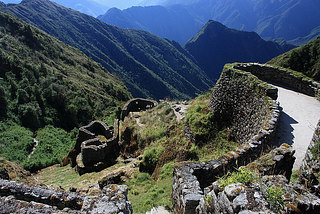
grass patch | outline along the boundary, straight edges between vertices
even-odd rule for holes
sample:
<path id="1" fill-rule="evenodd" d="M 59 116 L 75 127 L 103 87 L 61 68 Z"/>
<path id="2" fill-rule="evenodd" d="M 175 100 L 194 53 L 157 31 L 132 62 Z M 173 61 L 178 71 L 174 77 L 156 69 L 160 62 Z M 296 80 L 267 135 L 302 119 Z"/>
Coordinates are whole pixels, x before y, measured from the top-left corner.
<path id="1" fill-rule="evenodd" d="M 156 181 L 152 179 L 148 173 L 143 173 L 139 172 L 134 175 L 133 179 L 125 183 L 123 183 L 129 187 L 129 191 L 128 198 L 132 203 L 133 209 L 135 213 L 144 213 L 151 210 L 154 207 L 163 206 L 170 210 L 173 207 L 171 199 L 172 186 L 172 182 L 173 162 L 170 162 L 163 166 L 160 176 L 160 179 Z"/>
<path id="2" fill-rule="evenodd" d="M 224 176 L 219 179 L 218 181 L 221 186 L 221 187 L 225 187 L 231 184 L 236 183 L 242 183 L 246 185 L 251 184 L 249 183 L 257 182 L 259 179 L 259 174 L 254 171 L 250 169 L 246 168 L 239 168 L 241 169 L 237 169 L 237 171 L 231 173 L 229 172 Z"/>

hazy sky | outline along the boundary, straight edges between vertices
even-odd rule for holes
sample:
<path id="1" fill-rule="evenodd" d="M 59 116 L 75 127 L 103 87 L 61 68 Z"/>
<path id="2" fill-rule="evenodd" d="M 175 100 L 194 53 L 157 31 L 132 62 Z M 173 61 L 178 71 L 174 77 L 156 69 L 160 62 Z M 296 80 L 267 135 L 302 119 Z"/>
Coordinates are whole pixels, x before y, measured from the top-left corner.
<path id="1" fill-rule="evenodd" d="M 120 9 L 124 9 L 132 6 L 136 6 L 144 0 L 93 0 L 101 4 L 105 5 L 109 7 L 116 7 Z"/>

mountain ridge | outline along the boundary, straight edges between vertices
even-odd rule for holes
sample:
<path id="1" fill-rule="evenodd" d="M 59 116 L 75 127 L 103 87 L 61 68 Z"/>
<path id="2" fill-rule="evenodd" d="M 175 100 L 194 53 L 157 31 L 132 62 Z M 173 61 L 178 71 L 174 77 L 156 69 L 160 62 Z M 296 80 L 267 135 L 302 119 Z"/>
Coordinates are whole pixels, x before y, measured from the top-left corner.
<path id="1" fill-rule="evenodd" d="M 99 20 L 92 17 L 73 10 L 68 9 L 48 0 L 24 0 L 19 4 L 2 7 L 2 10 L 8 11 L 52 35 L 64 42 L 79 49 L 96 61 L 101 63 L 107 70 L 119 76 L 124 82 L 134 97 L 151 97 L 157 99 L 166 97 L 186 99 L 192 97 L 196 94 L 213 86 L 213 83 L 199 67 L 186 55 L 178 50 L 173 42 L 161 38 L 144 31 L 125 29 L 106 24 Z"/>
<path id="2" fill-rule="evenodd" d="M 291 49 L 296 46 L 289 45 L 285 43 L 281 46 L 275 42 L 263 40 L 257 33 L 253 32 L 241 31 L 229 28 L 219 22 L 210 20 L 199 32 L 184 45 L 184 48 L 191 54 L 192 54 L 197 61 L 199 66 L 205 71 L 210 78 L 217 79 L 219 78 L 221 70 L 226 63 L 239 62 L 258 62 L 263 63 Z"/>
<path id="3" fill-rule="evenodd" d="M 110 108 L 116 107 L 132 97 L 123 83 L 118 77 L 110 73 L 99 64 L 90 59 L 82 52 L 62 42 L 42 31 L 32 26 L 8 13 L 0 11 L 0 95 L 1 110 L 0 119 L 8 118 L 16 122 L 21 121 L 20 123 L 24 126 L 34 130 L 45 125 L 54 125 L 58 127 L 70 130 L 82 123 L 88 123 L 95 117 L 103 117 L 104 111 Z"/>
<path id="4" fill-rule="evenodd" d="M 313 40 L 306 44 L 300 47 L 291 50 L 270 60 L 267 64 L 272 64 L 291 69 L 302 73 L 309 77 L 310 77 L 319 82 L 320 82 L 320 56 L 319 58 L 320 52 L 320 37 L 316 38 L 318 39 Z"/>
<path id="5" fill-rule="evenodd" d="M 180 1 L 174 0 L 156 1 L 162 6 L 168 9 L 174 5 L 180 4 L 180 7 L 184 6 L 187 10 L 179 12 L 179 17 L 191 16 L 188 22 L 191 26 L 200 24 L 204 26 L 208 20 L 214 20 L 220 22 L 230 28 L 241 30 L 257 32 L 262 38 L 270 40 L 278 38 L 283 38 L 286 40 L 293 40 L 299 37 L 304 37 L 310 33 L 314 28 L 320 25 L 320 14 L 317 12 L 320 11 L 320 2 L 316 0 L 291 0 L 285 1 L 277 0 L 273 1 L 251 0 L 235 1 L 237 0 L 212 0 L 210 1 L 202 0 Z M 140 26 L 146 26 L 145 21 L 156 23 L 153 16 L 145 16 L 143 20 L 138 19 L 130 20 Z M 186 41 L 182 40 L 178 37 L 172 37 L 171 35 L 175 28 L 180 28 L 176 24 L 172 31 L 168 30 L 165 37 L 178 42 L 183 45 Z M 116 17 L 102 19 L 106 22 L 123 28 L 122 20 L 116 20 Z M 142 11 L 147 9 L 151 10 L 151 6 L 147 7 L 140 7 L 140 11 L 134 12 L 138 15 L 143 14 Z M 161 35 L 155 26 L 149 31 L 157 35 Z M 130 13 L 134 19 L 132 12 L 129 8 L 121 11 L 124 13 Z M 183 31 L 188 32 L 189 30 L 186 26 Z M 142 5 L 151 5 L 147 3 L 142 3 Z M 167 24 L 162 21 L 161 25 Z M 195 36 L 196 31 L 192 32 Z M 112 14 L 114 17 L 118 14 Z M 149 22 L 148 25 L 153 26 Z"/>

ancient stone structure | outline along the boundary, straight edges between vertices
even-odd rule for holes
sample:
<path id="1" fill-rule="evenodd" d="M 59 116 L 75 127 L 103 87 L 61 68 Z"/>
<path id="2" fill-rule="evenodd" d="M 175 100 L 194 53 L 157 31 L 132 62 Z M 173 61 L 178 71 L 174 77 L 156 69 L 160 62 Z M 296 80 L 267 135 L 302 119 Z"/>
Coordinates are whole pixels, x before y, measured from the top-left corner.
<path id="1" fill-rule="evenodd" d="M 320 87 L 319 83 L 295 76 L 289 71 L 271 66 L 254 63 L 248 64 L 233 64 L 226 65 L 214 90 L 210 104 L 216 119 L 223 128 L 230 128 L 238 140 L 242 145 L 218 159 L 203 163 L 182 162 L 175 165 L 173 177 L 173 188 L 172 199 L 176 213 L 250 213 L 254 211 L 268 213 L 270 207 L 263 196 L 261 189 L 277 185 L 285 190 L 287 194 L 292 196 L 286 198 L 287 206 L 285 210 L 289 213 L 320 213 L 320 199 L 306 190 L 303 186 L 296 184 L 292 186 L 288 184 L 292 170 L 294 160 L 292 148 L 285 144 L 263 157 L 265 162 L 254 162 L 248 165 L 257 169 L 261 168 L 262 174 L 281 174 L 281 176 L 265 177 L 265 187 L 255 186 L 245 187 L 238 184 L 232 184 L 236 187 L 215 188 L 215 180 L 224 174 L 249 163 L 260 156 L 263 150 L 271 142 L 276 130 L 280 112 L 276 101 L 272 101 L 266 97 L 277 99 L 277 89 L 269 86 L 255 77 L 288 87 L 303 93 L 320 98 Z M 307 152 L 304 167 L 319 172 L 320 164 L 312 157 L 311 152 Z M 311 150 L 319 145 L 319 124 L 312 142 L 309 148 Z M 303 173 L 305 181 L 310 180 L 317 180 L 316 176 L 309 173 Z M 320 187 L 317 191 L 319 179 L 310 186 L 317 195 L 320 195 Z M 186 126 L 187 133 L 190 139 L 195 138 Z M 230 189 L 234 189 L 237 194 L 230 194 Z"/>
<path id="2" fill-rule="evenodd" d="M 293 74 L 289 69 L 282 69 L 269 65 L 265 64 L 251 63 L 243 63 L 239 64 L 234 64 L 234 68 L 249 72 L 261 79 L 265 81 L 270 81 L 273 83 L 288 87 L 302 93 L 312 96 L 317 97 L 320 101 L 320 85 L 318 82 L 312 81 L 302 77 L 298 77 Z"/>
<path id="3" fill-rule="evenodd" d="M 132 99 L 125 104 L 123 108 L 122 113 L 121 120 L 123 121 L 126 116 L 128 116 L 129 112 L 133 112 L 144 111 L 151 108 L 155 107 L 158 103 L 155 101 L 146 99 L 138 98 L 134 98 L 136 99 Z"/>
<path id="4" fill-rule="evenodd" d="M 69 153 L 69 157 L 71 158 L 72 166 L 77 166 L 77 171 L 81 174 L 88 172 L 97 171 L 114 164 L 116 159 L 119 155 L 120 149 L 118 142 L 119 142 L 119 135 L 118 131 L 119 121 L 115 120 L 114 126 L 107 127 L 105 123 L 98 121 L 92 121 L 89 125 L 79 128 L 79 135 L 75 146 L 73 150 Z"/>
<path id="5" fill-rule="evenodd" d="M 14 182 L 15 181 L 0 180 L 0 213 L 75 213 L 119 213 L 127 214 L 132 213 L 131 203 L 127 200 L 128 188 L 125 186 L 113 185 L 109 185 L 100 190 L 96 189 L 87 195 L 80 194 L 73 192 L 60 191 L 38 186 L 28 186 L 27 184 Z"/>
<path id="6" fill-rule="evenodd" d="M 228 128 L 232 131 L 232 133 L 240 143 L 246 142 L 253 136 L 258 133 L 260 128 L 264 127 L 264 124 L 270 111 L 269 108 L 273 105 L 277 105 L 277 103 L 272 101 L 270 98 L 277 99 L 277 88 L 274 87 L 263 82 L 253 75 L 249 73 L 226 67 L 220 77 L 220 78 L 213 90 L 209 106 L 212 110 L 214 116 L 214 120 L 219 124 L 221 129 Z"/>
<path id="7" fill-rule="evenodd" d="M 247 167 L 257 169 L 261 175 L 280 175 L 276 181 L 276 176 L 264 178 L 261 183 L 256 182 L 248 185 L 241 183 L 231 184 L 222 189 L 218 182 L 214 182 L 211 186 L 204 188 L 204 197 L 200 199 L 200 202 L 197 208 L 197 212 L 205 214 L 208 213 L 238 213 L 246 211 L 253 211 L 258 212 L 271 213 L 270 207 L 268 202 L 264 196 L 265 186 L 264 181 L 269 181 L 274 179 L 277 183 L 277 185 L 281 184 L 282 186 L 288 184 L 287 178 L 290 177 L 295 157 L 293 149 L 288 145 L 285 144 L 280 147 L 275 149 L 268 154 L 260 158 L 247 166 Z"/>
<path id="8" fill-rule="evenodd" d="M 320 148 L 320 119 L 315 129 L 315 131 L 312 139 L 307 151 L 301 167 L 300 170 L 301 177 L 300 178 L 300 182 L 305 184 L 314 192 L 319 196 L 320 196 L 320 189 L 319 185 L 320 181 L 319 173 L 320 169 L 320 156 L 319 152 Z"/>
<path id="9" fill-rule="evenodd" d="M 176 213 L 195 213 L 200 200 L 204 198 L 204 194 L 203 189 L 213 183 L 217 178 L 234 169 L 247 164 L 259 157 L 265 147 L 270 144 L 275 134 L 280 113 L 278 103 L 267 96 L 270 92 L 275 90 L 251 74 L 226 66 L 214 90 L 210 104 L 216 120 L 221 122 L 222 128 L 230 127 L 234 133 L 236 137 L 242 144 L 233 151 L 224 155 L 217 160 L 214 160 L 207 163 L 199 163 L 183 162 L 175 165 L 173 176 L 173 190 L 172 197 L 174 208 Z M 272 97 L 276 97 L 273 93 Z"/>

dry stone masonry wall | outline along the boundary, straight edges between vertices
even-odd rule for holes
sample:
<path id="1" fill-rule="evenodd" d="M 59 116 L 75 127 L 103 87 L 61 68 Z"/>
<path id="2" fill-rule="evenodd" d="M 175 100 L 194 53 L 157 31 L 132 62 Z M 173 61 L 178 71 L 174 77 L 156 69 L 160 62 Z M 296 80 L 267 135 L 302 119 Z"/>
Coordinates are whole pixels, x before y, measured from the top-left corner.
<path id="1" fill-rule="evenodd" d="M 250 162 L 260 156 L 261 152 L 272 140 L 275 133 L 280 112 L 277 101 L 270 101 L 263 103 L 265 95 L 277 100 L 277 89 L 269 86 L 256 78 L 285 86 L 305 94 L 317 97 L 320 101 L 320 84 L 302 77 L 295 76 L 292 71 L 271 66 L 255 63 L 241 64 L 237 63 L 226 65 L 214 90 L 210 104 L 216 119 L 223 127 L 228 127 L 242 144 L 233 151 L 215 160 L 204 163 L 183 162 L 175 165 L 173 179 L 173 190 L 172 199 L 176 213 L 220 213 L 223 209 L 223 213 L 250 213 L 254 211 L 266 213 L 272 212 L 268 203 L 262 195 L 262 188 L 276 186 L 283 188 L 285 193 L 292 196 L 286 198 L 287 207 L 283 208 L 289 213 L 320 213 L 320 199 L 309 192 L 301 184 L 288 185 L 294 161 L 292 148 L 285 144 L 257 161 L 252 163 L 248 167 L 259 169 L 261 174 L 282 174 L 275 176 L 264 176 L 264 187 L 258 185 L 249 187 L 238 186 L 242 184 L 233 184 L 235 187 L 215 188 L 213 182 L 225 173 Z M 304 162 L 300 183 L 305 184 L 319 196 L 320 191 L 318 187 L 320 170 L 319 157 L 314 157 L 314 150 L 319 151 L 320 129 L 319 123 Z M 230 194 L 231 190 L 236 190 L 237 194 Z M 267 112 L 269 107 L 271 111 Z"/>
<path id="2" fill-rule="evenodd" d="M 128 188 L 125 186 L 113 185 L 109 185 L 100 190 L 96 189 L 91 191 L 88 195 L 83 195 L 78 193 L 54 190 L 38 186 L 29 186 L 26 184 L 14 182 L 15 181 L 0 180 L 0 213 L 75 213 L 103 213 L 107 214 L 116 213 L 120 213 L 127 214 L 132 213 L 132 208 L 131 203 L 127 200 Z"/>
<path id="3" fill-rule="evenodd" d="M 252 183 L 248 185 L 241 183 L 230 184 L 223 189 L 218 182 L 214 182 L 212 185 L 204 189 L 204 197 L 200 201 L 199 205 L 197 208 L 197 213 L 205 214 L 210 213 L 241 213 L 239 212 L 248 213 L 254 212 L 265 213 L 272 213 L 268 201 L 264 196 L 265 192 L 264 183 Z M 259 165 L 258 171 L 262 175 L 280 175 L 282 176 L 266 177 L 263 180 L 277 180 L 277 186 L 282 181 L 281 185 L 287 185 L 288 181 L 287 178 L 290 177 L 295 157 L 293 149 L 288 145 L 285 144 L 280 147 L 275 149 L 269 153 L 250 164 L 246 167 L 253 167 L 257 170 L 256 166 Z M 268 160 L 266 165 L 266 159 Z"/>
<path id="4" fill-rule="evenodd" d="M 277 88 L 269 85 L 249 73 L 234 69 L 226 65 L 219 80 L 214 88 L 209 106 L 212 110 L 215 119 L 222 128 L 222 129 L 227 128 L 231 129 L 233 134 L 240 143 L 247 141 L 255 134 L 256 134 L 263 125 L 269 112 L 270 105 L 276 104 L 270 100 L 270 97 L 277 99 Z"/>
<path id="5" fill-rule="evenodd" d="M 307 151 L 301 167 L 300 170 L 301 177 L 300 175 L 300 182 L 306 184 L 308 188 L 309 188 L 314 192 L 315 192 L 317 196 L 320 196 L 320 189 L 319 185 L 320 181 L 320 119 L 315 129 L 315 131 L 312 139 Z"/>
<path id="6" fill-rule="evenodd" d="M 134 98 L 136 99 L 132 99 L 125 104 L 123 108 L 122 113 L 121 120 L 123 121 L 125 117 L 129 115 L 129 112 L 137 112 L 142 111 L 155 107 L 157 104 L 157 102 L 152 100 L 145 99 L 139 98 Z"/>
<path id="7" fill-rule="evenodd" d="M 234 68 L 249 72 L 261 79 L 265 81 L 269 81 L 273 83 L 279 84 L 290 88 L 302 93 L 315 97 L 320 101 L 320 85 L 318 82 L 309 80 L 303 77 L 299 77 L 293 74 L 292 70 L 282 68 L 278 68 L 271 65 L 254 63 L 241 63 L 237 64 L 234 64 Z"/>
<path id="8" fill-rule="evenodd" d="M 233 151 L 224 155 L 217 160 L 213 160 L 207 163 L 202 163 L 182 162 L 175 165 L 173 176 L 173 190 L 172 197 L 175 213 L 196 213 L 196 209 L 200 202 L 204 197 L 203 189 L 211 184 L 227 172 L 249 163 L 259 157 L 264 149 L 272 140 L 275 134 L 280 113 L 279 106 L 277 102 L 267 97 L 268 93 L 275 99 L 277 91 L 249 73 L 238 70 L 226 65 L 218 82 L 214 90 L 210 104 L 216 119 L 222 123 L 224 127 L 230 127 L 242 144 Z"/>
<path id="9" fill-rule="evenodd" d="M 79 128 L 79 133 L 77 141 L 74 149 L 70 151 L 69 156 L 71 158 L 72 166 L 76 166 L 76 169 L 80 175 L 88 172 L 97 171 L 114 164 L 116 159 L 119 155 L 120 149 L 118 142 L 119 142 L 119 120 L 115 120 L 114 126 L 109 127 L 104 123 L 100 121 L 92 121 L 89 125 Z"/>

